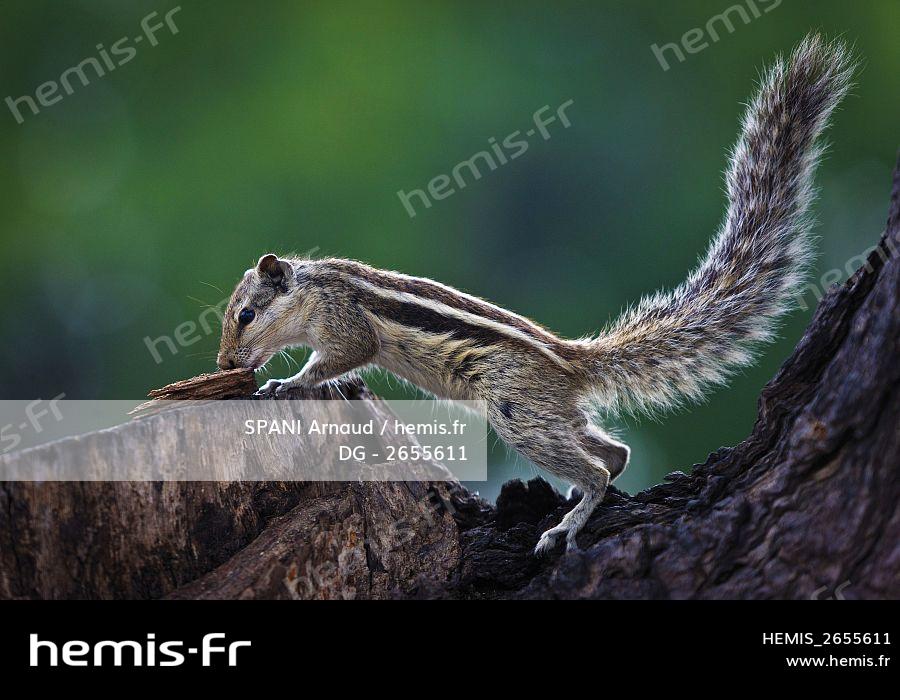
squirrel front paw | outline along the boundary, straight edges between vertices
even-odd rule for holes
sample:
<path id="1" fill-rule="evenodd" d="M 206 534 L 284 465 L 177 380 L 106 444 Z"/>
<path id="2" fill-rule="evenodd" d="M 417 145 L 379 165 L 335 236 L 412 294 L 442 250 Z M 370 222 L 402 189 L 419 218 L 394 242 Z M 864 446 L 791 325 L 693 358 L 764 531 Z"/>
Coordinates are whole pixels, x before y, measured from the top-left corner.
<path id="1" fill-rule="evenodd" d="M 275 397 L 283 397 L 289 390 L 304 386 L 304 382 L 299 378 L 293 377 L 291 378 L 282 380 L 272 379 L 268 380 L 256 393 L 257 396 L 270 398 Z"/>
<path id="2" fill-rule="evenodd" d="M 276 391 L 282 384 L 282 380 L 270 379 L 261 387 L 257 390 L 256 395 L 259 396 L 270 397 L 275 395 Z"/>

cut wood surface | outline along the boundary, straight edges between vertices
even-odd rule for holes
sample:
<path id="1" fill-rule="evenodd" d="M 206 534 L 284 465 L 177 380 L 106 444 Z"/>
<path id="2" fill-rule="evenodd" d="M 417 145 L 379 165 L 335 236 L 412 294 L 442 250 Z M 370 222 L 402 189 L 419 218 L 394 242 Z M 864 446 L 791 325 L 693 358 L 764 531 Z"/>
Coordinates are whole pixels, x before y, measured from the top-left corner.
<path id="1" fill-rule="evenodd" d="M 759 417 L 750 436 L 736 447 L 721 449 L 687 474 L 674 470 L 664 483 L 632 496 L 612 488 L 579 537 L 581 551 L 537 559 L 530 554 L 541 531 L 554 524 L 573 506 L 542 480 L 507 483 L 494 507 L 455 483 L 230 483 L 226 482 L 0 483 L 0 596 L 30 598 L 344 598 L 375 597 L 538 598 L 900 598 L 900 260 L 900 170 L 898 166 L 887 227 L 877 251 L 850 280 L 828 292 L 794 352 L 759 397 Z M 177 409 L 97 433 L 0 458 L 42 460 L 48 465 L 88 446 L 95 459 L 122 459 L 154 438 L 171 445 L 181 426 Z M 374 414 L 388 409 L 355 379 L 341 386 L 339 394 L 365 403 Z M 298 441 L 293 458 L 313 461 L 322 457 Z M 329 398 L 335 393 L 326 389 L 293 393 L 288 398 Z M 231 445 L 211 458 L 237 459 Z"/>
<path id="2" fill-rule="evenodd" d="M 235 369 L 204 374 L 194 378 L 173 383 L 159 389 L 151 390 L 148 394 L 150 398 L 160 400 L 178 400 L 191 399 L 195 400 L 212 399 L 222 399 L 247 396 L 252 394 L 257 390 L 257 386 L 254 371 L 248 368 Z"/>
<path id="3" fill-rule="evenodd" d="M 246 368 L 203 374 L 193 378 L 176 382 L 158 389 L 151 390 L 148 395 L 151 400 L 140 405 L 131 412 L 135 415 L 140 416 L 153 414 L 164 407 L 168 401 L 202 400 L 217 400 L 248 397 L 258 390 L 254 371 Z"/>

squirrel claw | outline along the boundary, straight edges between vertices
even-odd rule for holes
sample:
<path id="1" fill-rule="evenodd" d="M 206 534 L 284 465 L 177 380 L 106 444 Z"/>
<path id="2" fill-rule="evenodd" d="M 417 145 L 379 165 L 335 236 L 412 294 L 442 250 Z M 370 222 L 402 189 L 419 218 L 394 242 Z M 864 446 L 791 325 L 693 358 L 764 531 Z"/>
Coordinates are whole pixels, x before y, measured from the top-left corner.
<path id="1" fill-rule="evenodd" d="M 555 547 L 559 533 L 555 532 L 551 529 L 542 534 L 534 550 L 534 556 L 548 556 Z"/>
<path id="2" fill-rule="evenodd" d="M 255 394 L 257 396 L 270 398 L 276 395 L 283 384 L 280 380 L 270 379 L 261 387 L 258 390 Z"/>
<path id="3" fill-rule="evenodd" d="M 274 392 L 277 397 L 284 397 L 290 389 L 294 388 L 296 385 L 289 382 L 282 382 L 276 387 Z"/>
<path id="4" fill-rule="evenodd" d="M 256 395 L 269 398 L 284 398 L 290 390 L 303 386 L 303 382 L 293 379 L 280 380 L 272 379 L 266 382 L 256 393 Z"/>
<path id="5" fill-rule="evenodd" d="M 542 533 L 534 550 L 534 556 L 547 556 L 554 550 L 560 537 L 566 534 L 566 546 L 565 550 L 567 554 L 580 551 L 575 536 L 578 530 L 574 530 L 571 523 L 561 522 L 560 524 Z"/>

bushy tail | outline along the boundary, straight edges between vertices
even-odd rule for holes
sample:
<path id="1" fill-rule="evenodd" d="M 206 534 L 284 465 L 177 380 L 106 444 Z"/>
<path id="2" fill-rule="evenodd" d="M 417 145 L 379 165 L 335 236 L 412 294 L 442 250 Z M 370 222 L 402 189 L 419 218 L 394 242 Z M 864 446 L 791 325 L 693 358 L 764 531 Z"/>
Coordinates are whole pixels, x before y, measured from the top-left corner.
<path id="1" fill-rule="evenodd" d="M 723 383 L 736 368 L 750 363 L 756 345 L 771 338 L 778 318 L 787 311 L 810 258 L 810 224 L 806 213 L 813 197 L 812 178 L 822 148 L 815 142 L 849 87 L 854 67 L 849 51 L 840 43 L 830 43 L 817 36 L 809 36 L 795 50 L 786 63 L 779 58 L 763 77 L 761 88 L 746 113 L 741 136 L 733 152 L 727 178 L 729 205 L 725 222 L 699 267 L 675 290 L 645 298 L 598 337 L 587 342 L 596 378 L 595 390 L 601 403 L 621 409 L 655 411 L 672 407 L 683 400 L 698 400 L 709 386 Z"/>

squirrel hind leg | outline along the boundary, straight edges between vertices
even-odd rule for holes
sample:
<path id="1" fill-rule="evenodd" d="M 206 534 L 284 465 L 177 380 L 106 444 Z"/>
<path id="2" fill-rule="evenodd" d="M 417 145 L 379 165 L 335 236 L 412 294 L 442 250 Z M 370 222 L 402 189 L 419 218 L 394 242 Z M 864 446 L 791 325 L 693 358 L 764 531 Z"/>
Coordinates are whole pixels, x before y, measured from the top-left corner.
<path id="1" fill-rule="evenodd" d="M 565 533 L 567 552 L 578 551 L 577 536 L 587 522 L 596 507 L 603 501 L 608 485 L 624 471 L 628 464 L 630 453 L 628 446 L 616 440 L 594 425 L 589 423 L 575 429 L 566 459 L 569 463 L 565 471 L 574 484 L 584 492 L 582 498 L 576 506 L 566 514 L 558 525 L 542 533 L 534 550 L 536 555 L 545 555 L 554 549 L 559 538 Z M 572 462 L 580 463 L 578 468 L 572 469 Z M 548 466 L 549 471 L 556 471 Z"/>
<path id="2" fill-rule="evenodd" d="M 631 450 L 627 445 L 613 438 L 600 428 L 588 421 L 580 430 L 580 441 L 585 450 L 591 455 L 601 460 L 610 474 L 610 483 L 619 477 L 625 470 L 629 464 Z"/>
<path id="3" fill-rule="evenodd" d="M 543 406 L 538 410 L 529 409 L 522 401 L 488 401 L 488 419 L 500 437 L 524 456 L 543 469 L 577 486 L 584 494 L 580 502 L 564 516 L 560 523 L 542 534 L 535 550 L 535 554 L 545 554 L 553 549 L 564 534 L 569 552 L 577 549 L 576 537 L 597 505 L 601 502 L 612 477 L 621 474 L 628 462 L 629 449 L 586 421 L 581 415 L 548 415 Z"/>
<path id="4" fill-rule="evenodd" d="M 584 526 L 594 510 L 603 500 L 609 484 L 624 472 L 630 459 L 630 448 L 612 437 L 589 421 L 576 427 L 575 434 L 578 455 L 584 459 L 588 468 L 585 472 L 590 478 L 573 482 L 583 490 L 584 494 L 580 502 L 563 519 L 559 525 L 543 533 L 535 550 L 536 554 L 541 553 L 552 547 L 553 543 L 544 540 L 554 540 L 554 535 L 558 537 L 562 531 L 566 531 L 567 552 L 578 550 L 576 536 Z"/>

